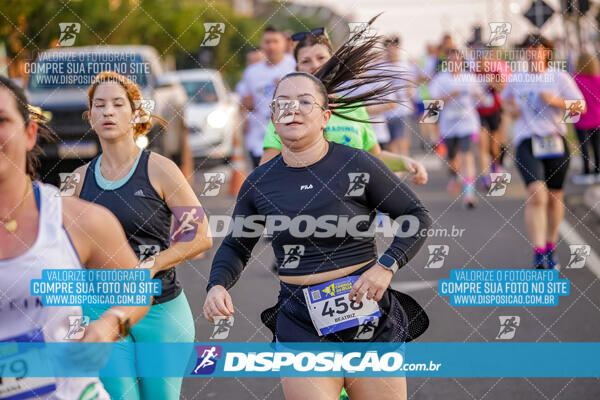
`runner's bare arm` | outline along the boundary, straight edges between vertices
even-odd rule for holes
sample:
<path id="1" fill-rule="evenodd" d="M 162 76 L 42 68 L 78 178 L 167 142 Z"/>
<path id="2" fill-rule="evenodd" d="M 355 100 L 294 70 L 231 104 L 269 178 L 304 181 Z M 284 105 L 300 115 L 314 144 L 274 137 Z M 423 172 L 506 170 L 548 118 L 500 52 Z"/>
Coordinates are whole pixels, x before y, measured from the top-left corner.
<path id="1" fill-rule="evenodd" d="M 280 154 L 281 151 L 279 149 L 271 148 L 265 148 L 261 157 L 259 165 L 261 165 L 269 161 L 275 157 Z"/>
<path id="2" fill-rule="evenodd" d="M 404 162 L 404 158 L 400 156 L 390 152 L 382 150 L 381 146 L 377 142 L 367 151 L 385 163 L 387 167 L 394 172 L 408 172 L 410 171 L 408 167 Z"/>
<path id="3" fill-rule="evenodd" d="M 428 177 L 425 167 L 423 165 L 412 158 L 382 150 L 379 144 L 377 143 L 368 151 L 381 160 L 388 168 L 394 172 L 409 172 L 414 174 L 413 183 L 421 185 L 427 183 Z"/>
<path id="4" fill-rule="evenodd" d="M 565 100 L 562 96 L 553 94 L 549 92 L 542 91 L 539 94 L 540 99 L 548 105 L 554 107 L 565 109 L 567 108 Z M 585 101 L 583 101 L 579 104 L 583 107 L 579 110 L 582 114 L 586 112 Z"/>
<path id="5" fill-rule="evenodd" d="M 208 321 L 213 322 L 215 316 L 231 316 L 234 312 L 234 306 L 228 290 L 237 282 L 249 260 L 253 249 L 261 236 L 262 230 L 254 234 L 243 234 L 234 230 L 225 237 L 213 259 L 207 290 L 207 296 L 203 308 L 204 316 Z M 257 215 L 258 211 L 254 202 L 254 183 L 247 178 L 240 189 L 232 217 L 232 221 L 239 217 L 245 217 Z M 264 226 L 264 222 L 257 222 Z"/>
<path id="6" fill-rule="evenodd" d="M 83 265 L 89 268 L 103 268 L 118 269 L 135 268 L 138 260 L 126 239 L 125 234 L 119 222 L 113 214 L 104 207 L 74 198 L 63 197 L 63 221 L 65 229 L 70 237 Z M 86 333 L 85 341 L 112 341 L 117 339 L 119 320 L 115 315 L 105 313 Z M 124 312 L 129 318 L 131 325 L 133 325 L 144 317 L 151 306 L 115 306 L 114 309 Z"/>
<path id="7" fill-rule="evenodd" d="M 171 210 L 175 207 L 201 207 L 200 203 L 181 171 L 172 161 L 156 153 L 152 153 L 149 160 L 148 169 L 151 184 L 164 199 Z M 165 270 L 192 258 L 198 254 L 212 247 L 212 237 L 209 228 L 207 217 L 203 211 L 198 216 L 196 233 L 192 240 L 186 241 L 174 241 L 169 248 L 157 254 L 152 269 L 154 273 Z"/>
<path id="8" fill-rule="evenodd" d="M 367 106 L 366 109 L 369 115 L 373 115 L 383 113 L 383 112 L 392 110 L 398 107 L 398 104 L 393 102 L 389 102 L 389 103 Z"/>
<path id="9" fill-rule="evenodd" d="M 75 192 L 75 196 L 79 197 L 85 178 L 87 169 L 90 163 L 86 163 L 73 171 L 72 175 L 79 174 L 79 179 L 78 179 L 76 188 Z"/>

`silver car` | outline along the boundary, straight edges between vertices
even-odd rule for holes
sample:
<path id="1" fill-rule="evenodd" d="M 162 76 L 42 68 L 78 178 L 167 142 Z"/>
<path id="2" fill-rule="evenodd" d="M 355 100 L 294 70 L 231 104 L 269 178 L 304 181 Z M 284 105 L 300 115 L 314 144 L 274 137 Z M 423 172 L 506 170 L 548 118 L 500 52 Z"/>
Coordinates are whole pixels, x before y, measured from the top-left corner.
<path id="1" fill-rule="evenodd" d="M 241 129 L 241 120 L 239 110 L 239 100 L 238 95 L 232 92 L 228 87 L 219 71 L 212 69 L 191 69 L 170 72 L 163 75 L 161 80 L 166 81 L 172 80 L 181 83 L 188 96 L 188 102 L 184 109 L 184 121 L 189 131 L 188 142 L 194 158 L 224 159 L 230 157 L 233 151 L 233 135 Z"/>

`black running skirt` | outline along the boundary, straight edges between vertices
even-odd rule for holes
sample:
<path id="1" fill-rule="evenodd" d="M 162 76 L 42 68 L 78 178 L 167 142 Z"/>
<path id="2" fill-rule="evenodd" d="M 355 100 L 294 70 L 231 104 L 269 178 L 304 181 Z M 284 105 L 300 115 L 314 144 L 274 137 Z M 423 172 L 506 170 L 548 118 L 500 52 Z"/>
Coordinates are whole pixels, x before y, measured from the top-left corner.
<path id="1" fill-rule="evenodd" d="M 288 284 L 281 282 L 278 303 L 262 312 L 261 316 L 262 322 L 273 332 L 273 341 L 290 342 L 407 342 L 413 340 L 427 329 L 429 321 L 425 312 L 416 301 L 407 295 L 389 288 L 384 293 L 382 299 L 378 302 L 382 316 L 370 322 L 326 335 L 319 336 L 312 322 L 304 297 L 303 290 L 306 286 Z M 373 261 L 350 275 L 360 275 L 372 266 Z"/>

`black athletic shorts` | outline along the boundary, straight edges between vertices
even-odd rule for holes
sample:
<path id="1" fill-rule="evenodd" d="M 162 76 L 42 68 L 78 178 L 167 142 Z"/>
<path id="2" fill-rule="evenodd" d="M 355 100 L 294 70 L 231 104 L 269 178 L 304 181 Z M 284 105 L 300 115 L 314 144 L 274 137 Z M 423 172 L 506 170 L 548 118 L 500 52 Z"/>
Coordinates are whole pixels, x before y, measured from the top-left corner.
<path id="1" fill-rule="evenodd" d="M 562 137 L 564 144 L 565 152 L 562 156 L 553 158 L 539 159 L 533 155 L 531 138 L 524 139 L 517 148 L 516 155 L 516 163 L 521 175 L 527 186 L 535 181 L 544 181 L 549 189 L 556 190 L 561 190 L 563 186 L 568 170 L 570 157 L 568 146 L 564 137 Z"/>
<path id="2" fill-rule="evenodd" d="M 489 132 L 495 132 L 499 129 L 501 122 L 502 114 L 502 110 L 500 110 L 488 115 L 480 115 L 480 119 L 482 127 L 483 127 Z"/>
<path id="3" fill-rule="evenodd" d="M 471 146 L 471 135 L 467 135 L 469 136 L 444 138 L 444 142 L 447 148 L 447 158 L 450 160 L 454 159 L 456 155 L 459 151 L 465 153 L 469 151 Z"/>

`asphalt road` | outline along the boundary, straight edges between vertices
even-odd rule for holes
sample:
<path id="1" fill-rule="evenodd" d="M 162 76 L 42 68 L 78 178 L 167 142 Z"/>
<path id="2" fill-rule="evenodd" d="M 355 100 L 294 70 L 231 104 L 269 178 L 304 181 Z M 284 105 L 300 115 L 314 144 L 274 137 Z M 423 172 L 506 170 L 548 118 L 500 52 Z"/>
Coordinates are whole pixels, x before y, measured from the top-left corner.
<path id="1" fill-rule="evenodd" d="M 448 277 L 451 268 L 525 268 L 531 263 L 532 253 L 523 221 L 525 190 L 516 170 L 511 168 L 512 180 L 503 197 L 489 197 L 480 193 L 476 210 L 463 209 L 460 199 L 452 199 L 446 192 L 447 174 L 443 163 L 430 155 L 416 154 L 417 158 L 424 158 L 430 170 L 430 181 L 425 187 L 414 187 L 417 193 L 429 208 L 435 221 L 434 228 L 446 228 L 446 233 L 441 230 L 431 237 L 417 256 L 393 278 L 392 286 L 409 293 L 426 309 L 431 321 L 429 330 L 417 340 L 423 342 L 495 342 L 500 328 L 499 316 L 520 316 L 520 323 L 512 340 L 520 342 L 575 342 L 596 341 L 600 339 L 600 285 L 598 273 L 599 264 L 595 264 L 596 272 L 588 264 L 582 269 L 561 269 L 559 277 L 569 279 L 571 286 L 570 296 L 561 297 L 557 307 L 451 307 L 447 298 L 438 295 L 437 280 Z M 600 399 L 600 379 L 480 378 L 408 378 L 408 399 L 484 399 L 495 400 L 518 399 Z M 276 302 L 279 282 L 271 270 L 274 255 L 267 243 L 261 240 L 254 250 L 252 259 L 238 283 L 231 291 L 236 311 L 234 325 L 226 341 L 271 341 L 271 333 L 260 323 L 260 311 Z M 185 378 L 182 399 L 283 399 L 283 394 L 278 379 Z M 570 258 L 569 244 L 589 244 L 594 251 L 600 249 L 600 219 L 582 205 L 582 188 L 568 184 L 567 192 L 568 209 L 558 245 L 558 255 L 563 266 Z M 214 327 L 203 319 L 202 308 L 212 258 L 222 239 L 217 239 L 213 248 L 201 259 L 179 267 L 179 273 L 196 319 L 196 342 L 209 342 Z M 210 214 L 231 214 L 234 199 L 225 189 L 216 197 L 199 197 Z M 424 268 L 428 258 L 428 245 L 448 245 L 449 253 L 440 269 Z M 203 170 L 198 170 L 195 191 L 200 194 L 203 188 Z M 229 172 L 229 167 L 213 167 L 210 171 Z M 385 240 L 380 240 L 378 246 L 385 248 Z"/>

